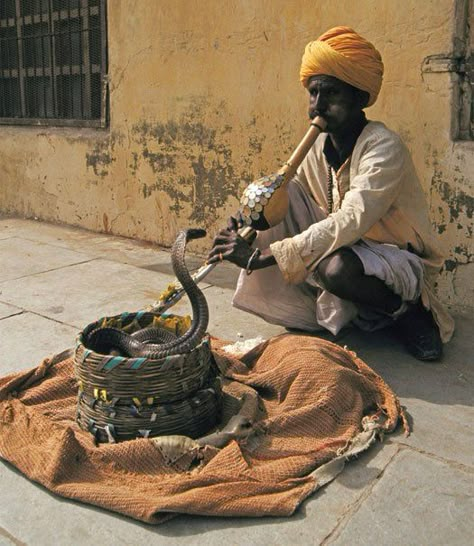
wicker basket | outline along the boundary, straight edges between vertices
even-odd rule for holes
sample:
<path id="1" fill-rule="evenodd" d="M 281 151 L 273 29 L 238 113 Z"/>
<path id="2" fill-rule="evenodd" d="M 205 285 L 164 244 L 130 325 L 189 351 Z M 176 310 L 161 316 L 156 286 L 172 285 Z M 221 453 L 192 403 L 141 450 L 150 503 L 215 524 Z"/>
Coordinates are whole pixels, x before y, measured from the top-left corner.
<path id="1" fill-rule="evenodd" d="M 206 335 L 200 344 L 189 353 L 176 355 L 157 360 L 98 354 L 85 347 L 83 341 L 87 333 L 98 327 L 115 327 L 130 333 L 149 326 L 162 327 L 180 335 L 189 327 L 189 318 L 170 315 L 165 317 L 146 312 L 137 312 L 103 318 L 87 326 L 77 339 L 75 355 L 75 370 L 79 385 L 77 421 L 82 428 L 91 431 L 99 442 L 109 442 L 140 437 L 174 434 L 183 434 L 194 438 L 203 435 L 215 426 L 219 414 L 221 389 L 209 344 L 209 339 Z"/>

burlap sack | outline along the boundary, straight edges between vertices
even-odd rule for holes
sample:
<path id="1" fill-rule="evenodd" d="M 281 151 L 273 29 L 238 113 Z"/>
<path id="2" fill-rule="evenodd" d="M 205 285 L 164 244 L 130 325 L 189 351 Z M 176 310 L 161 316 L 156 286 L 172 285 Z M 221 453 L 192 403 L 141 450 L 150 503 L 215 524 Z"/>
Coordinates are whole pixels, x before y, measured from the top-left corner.
<path id="1" fill-rule="evenodd" d="M 27 476 L 57 494 L 112 510 L 146 522 L 160 523 L 179 513 L 231 516 L 291 515 L 305 498 L 337 475 L 342 469 L 346 459 L 369 446 L 379 433 L 392 431 L 403 414 L 396 396 L 380 377 L 352 353 L 332 343 L 315 338 L 288 334 L 271 339 L 240 358 L 233 357 L 220 349 L 223 343 L 213 340 L 215 358 L 224 378 L 224 407 L 221 426 L 238 411 L 255 423 L 248 437 L 231 441 L 221 449 L 200 444 L 186 438 L 139 439 L 120 443 L 95 445 L 92 436 L 78 427 L 75 421 L 77 387 L 71 358 L 64 355 L 44 360 L 36 369 L 0 378 L 0 454 Z"/>

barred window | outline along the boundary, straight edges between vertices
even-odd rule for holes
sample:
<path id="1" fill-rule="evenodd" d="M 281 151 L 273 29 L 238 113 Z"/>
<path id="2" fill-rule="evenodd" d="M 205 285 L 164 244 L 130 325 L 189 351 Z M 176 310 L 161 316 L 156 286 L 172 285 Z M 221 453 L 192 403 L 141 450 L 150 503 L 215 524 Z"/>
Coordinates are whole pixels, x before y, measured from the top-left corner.
<path id="1" fill-rule="evenodd" d="M 458 80 L 458 95 L 455 99 L 455 105 L 459 112 L 459 124 L 457 138 L 464 140 L 474 140 L 474 56 L 473 52 L 474 48 L 474 4 L 473 0 L 464 0 L 456 6 L 461 13 L 456 13 L 456 20 L 458 25 L 462 25 L 460 32 L 460 38 L 457 43 L 462 44 L 463 49 L 460 53 L 459 59 Z"/>
<path id="2" fill-rule="evenodd" d="M 107 54 L 105 0 L 0 0 L 0 124 L 89 126 L 104 127 L 107 120 Z"/>
<path id="3" fill-rule="evenodd" d="M 452 52 L 448 54 L 444 53 L 433 54 L 425 58 L 422 65 L 422 73 L 450 73 L 452 85 L 452 106 L 451 135 L 453 140 L 474 140 L 474 25 L 474 0 L 454 0 L 454 28 Z"/>

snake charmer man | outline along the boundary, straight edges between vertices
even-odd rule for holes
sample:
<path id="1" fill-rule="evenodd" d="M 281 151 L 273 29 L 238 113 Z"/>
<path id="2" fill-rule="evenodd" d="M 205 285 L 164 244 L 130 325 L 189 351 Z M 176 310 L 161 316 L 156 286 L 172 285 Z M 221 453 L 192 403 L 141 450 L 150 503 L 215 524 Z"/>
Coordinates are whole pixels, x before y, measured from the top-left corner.
<path id="1" fill-rule="evenodd" d="M 410 353 L 420 360 L 438 360 L 442 354 L 442 346 L 452 335 L 454 322 L 434 294 L 434 284 L 443 262 L 429 221 L 427 204 L 409 152 L 397 135 L 380 122 L 367 120 L 364 110 L 376 101 L 382 84 L 383 66 L 380 54 L 372 44 L 349 27 L 335 27 L 307 45 L 302 60 L 299 78 L 309 94 L 309 117 L 321 116 L 327 124 L 288 185 L 290 207 L 284 221 L 266 231 L 260 231 L 251 246 L 237 234 L 239 219 L 230 218 L 227 228 L 217 233 L 207 263 L 227 260 L 242 268 L 233 302 L 234 306 L 287 328 L 313 332 L 324 328 L 336 335 L 345 325 L 353 324 L 368 332 L 391 325 L 396 327 Z"/>

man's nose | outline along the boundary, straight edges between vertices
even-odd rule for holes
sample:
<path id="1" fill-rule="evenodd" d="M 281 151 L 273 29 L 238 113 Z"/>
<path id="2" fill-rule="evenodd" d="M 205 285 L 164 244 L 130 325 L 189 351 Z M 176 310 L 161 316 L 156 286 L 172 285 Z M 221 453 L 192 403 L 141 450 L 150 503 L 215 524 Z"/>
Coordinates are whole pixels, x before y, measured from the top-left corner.
<path id="1" fill-rule="evenodd" d="M 326 98 L 323 93 L 318 93 L 312 97 L 312 102 L 311 106 L 313 110 L 315 110 L 318 112 L 324 112 L 327 108 L 327 102 Z"/>

